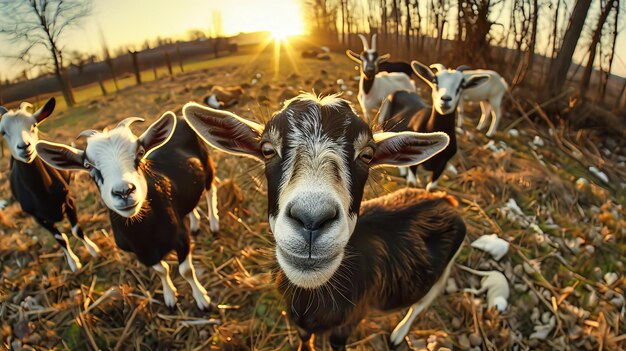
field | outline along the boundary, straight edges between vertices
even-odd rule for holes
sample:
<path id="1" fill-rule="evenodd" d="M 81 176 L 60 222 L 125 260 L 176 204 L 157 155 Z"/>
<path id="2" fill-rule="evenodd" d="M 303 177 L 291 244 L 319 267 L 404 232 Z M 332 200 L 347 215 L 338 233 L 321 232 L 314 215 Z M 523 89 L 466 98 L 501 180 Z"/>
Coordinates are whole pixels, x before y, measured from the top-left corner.
<path id="1" fill-rule="evenodd" d="M 468 229 L 466 243 L 456 263 L 483 270 L 501 270 L 507 276 L 511 290 L 508 309 L 503 314 L 486 308 L 486 297 L 463 292 L 463 288 L 478 287 L 481 279 L 455 267 L 445 293 L 417 318 L 409 337 L 411 349 L 541 350 L 626 350 L 625 296 L 626 282 L 625 156 L 611 152 L 617 142 L 589 132 L 575 133 L 528 119 L 511 97 L 505 101 L 506 117 L 492 142 L 476 129 L 478 109 L 467 109 L 463 135 L 459 134 L 459 151 L 453 162 L 459 174 L 447 171 L 439 187 L 458 198 Z M 101 257 L 93 259 L 75 238 L 70 243 L 85 267 L 74 275 L 51 236 L 24 214 L 11 197 L 8 184 L 9 158 L 7 150 L 0 160 L 0 199 L 10 202 L 0 213 L 0 291 L 1 349 L 142 350 L 220 350 L 288 350 L 297 347 L 297 334 L 286 318 L 284 303 L 272 284 L 273 240 L 267 221 L 265 179 L 256 162 L 211 150 L 220 182 L 218 191 L 221 232 L 212 236 L 206 219 L 193 243 L 197 275 L 219 307 L 219 312 L 203 313 L 196 308 L 188 285 L 177 272 L 175 256 L 168 258 L 180 299 L 174 311 L 163 306 L 161 284 L 154 272 L 115 247 L 106 212 L 94 185 L 86 174 L 75 174 L 72 184 L 82 226 L 103 251 Z M 246 95 L 232 110 L 247 118 L 265 122 L 284 100 L 302 91 L 339 91 L 341 78 L 348 87 L 342 96 L 353 102 L 356 110 L 357 72 L 345 56 L 333 55 L 330 63 L 283 56 L 277 67 L 270 52 L 221 58 L 208 64 L 194 63 L 172 78 L 160 73 L 160 78 L 133 87 L 131 77 L 119 92 L 100 97 L 97 85 L 76 92 L 80 104 L 71 110 L 64 107 L 42 126 L 42 139 L 71 143 L 81 130 L 110 127 L 127 116 L 143 116 L 149 121 L 132 127 L 138 133 L 166 110 L 179 112 L 184 102 L 201 100 L 212 85 L 242 85 Z M 404 311 L 388 314 L 372 312 L 350 339 L 351 350 L 386 350 L 388 334 L 402 317 Z M 394 168 L 372 174 L 365 191 L 368 199 L 406 186 Z M 510 242 L 509 253 L 498 262 L 468 244 L 482 235 L 494 233 Z M 608 174 L 608 184 L 589 171 L 591 165 Z M 63 223 L 65 233 L 70 233 L 69 223 Z"/>

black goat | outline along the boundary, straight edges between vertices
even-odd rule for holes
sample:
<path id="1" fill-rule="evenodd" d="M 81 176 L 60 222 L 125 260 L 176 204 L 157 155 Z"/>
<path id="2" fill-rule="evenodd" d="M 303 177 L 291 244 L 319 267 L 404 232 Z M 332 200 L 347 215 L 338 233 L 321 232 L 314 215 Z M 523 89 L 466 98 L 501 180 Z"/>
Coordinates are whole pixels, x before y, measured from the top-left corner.
<path id="1" fill-rule="evenodd" d="M 192 262 L 189 231 L 184 217 L 189 214 L 192 230 L 198 230 L 196 207 L 203 193 L 206 193 L 212 230 L 217 230 L 217 216 L 215 204 L 214 169 L 206 147 L 185 123 L 178 123 L 174 113 L 168 112 L 155 122 L 137 139 L 128 126 L 141 118 L 129 118 L 119 123 L 116 128 L 102 132 L 90 130 L 80 134 L 87 137 L 87 144 L 84 151 L 64 145 L 41 141 L 37 144 L 36 149 L 45 161 L 56 168 L 88 171 L 99 190 L 103 201 L 109 209 L 109 215 L 116 243 L 123 250 L 135 253 L 139 261 L 154 268 L 162 281 L 165 304 L 172 308 L 176 302 L 176 291 L 169 276 L 169 267 L 164 260 L 165 256 L 172 251 L 176 251 L 179 263 L 179 271 L 191 286 L 198 308 L 203 309 L 210 307 L 210 299 L 202 285 L 197 280 Z"/>
<path id="2" fill-rule="evenodd" d="M 71 224 L 72 233 L 82 241 L 92 256 L 97 257 L 99 253 L 99 247 L 85 236 L 78 222 L 75 201 L 69 193 L 70 174 L 66 171 L 59 171 L 47 165 L 38 157 L 35 147 L 38 137 L 38 125 L 51 115 L 55 107 L 55 99 L 51 98 L 42 108 L 32 114 L 27 110 L 33 106 L 29 103 L 23 102 L 18 110 L 7 110 L 0 107 L 3 114 L 0 123 L 0 133 L 7 142 L 11 153 L 10 185 L 13 196 L 20 204 L 23 211 L 33 216 L 38 223 L 52 234 L 64 252 L 71 270 L 75 272 L 82 267 L 80 261 L 71 249 L 67 236 L 56 228 L 55 223 L 62 221 L 65 215 Z"/>

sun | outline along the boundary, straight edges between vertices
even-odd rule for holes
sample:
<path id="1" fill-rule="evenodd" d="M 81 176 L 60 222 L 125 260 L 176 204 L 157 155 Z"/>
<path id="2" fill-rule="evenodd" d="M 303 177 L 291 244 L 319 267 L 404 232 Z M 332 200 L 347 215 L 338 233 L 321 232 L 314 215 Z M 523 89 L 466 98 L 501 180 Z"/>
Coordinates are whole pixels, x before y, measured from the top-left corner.
<path id="1" fill-rule="evenodd" d="M 269 29 L 271 33 L 272 38 L 278 41 L 285 41 L 288 36 L 297 35 L 303 34 L 303 29 L 302 22 L 296 20 L 296 21 L 292 20 L 288 20 L 273 24 Z"/>

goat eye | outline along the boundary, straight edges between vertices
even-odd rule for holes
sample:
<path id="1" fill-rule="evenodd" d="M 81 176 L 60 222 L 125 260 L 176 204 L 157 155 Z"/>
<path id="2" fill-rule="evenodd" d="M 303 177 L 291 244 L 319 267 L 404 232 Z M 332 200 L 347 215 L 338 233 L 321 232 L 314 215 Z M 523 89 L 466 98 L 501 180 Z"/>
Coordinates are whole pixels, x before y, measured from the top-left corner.
<path id="1" fill-rule="evenodd" d="M 373 159 L 374 155 L 374 151 L 372 147 L 365 147 L 367 148 L 363 149 L 359 155 L 359 157 L 364 163 L 369 164 Z"/>
<path id="2" fill-rule="evenodd" d="M 139 146 L 137 152 L 137 158 L 141 158 L 145 155 L 146 151 L 145 153 L 145 148 L 143 146 Z"/>
<path id="3" fill-rule="evenodd" d="M 275 156 L 276 152 L 275 148 L 273 146 L 270 142 L 264 142 L 261 147 L 261 152 L 265 158 L 266 159 L 270 159 Z"/>

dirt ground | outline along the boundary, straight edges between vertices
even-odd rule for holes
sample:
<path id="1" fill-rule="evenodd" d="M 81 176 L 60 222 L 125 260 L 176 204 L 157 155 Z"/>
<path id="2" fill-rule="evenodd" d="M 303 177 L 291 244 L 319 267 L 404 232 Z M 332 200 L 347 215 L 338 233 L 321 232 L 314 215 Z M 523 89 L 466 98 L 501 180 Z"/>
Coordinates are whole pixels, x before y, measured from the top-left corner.
<path id="1" fill-rule="evenodd" d="M 626 280 L 625 160 L 618 141 L 606 140 L 600 145 L 591 141 L 592 133 L 573 133 L 556 126 L 537 125 L 524 117 L 511 99 L 505 103 L 506 116 L 497 135 L 491 140 L 475 129 L 478 111 L 469 107 L 459 142 L 459 152 L 452 162 L 459 174 L 447 170 L 439 187 L 458 198 L 468 229 L 467 241 L 456 263 L 481 270 L 500 270 L 506 275 L 511 292 L 508 309 L 502 313 L 487 309 L 486 297 L 464 292 L 463 288 L 480 287 L 480 278 L 454 267 L 445 292 L 415 322 L 408 338 L 410 349 L 507 350 L 626 350 L 626 335 L 624 295 Z M 219 312 L 203 313 L 197 309 L 188 285 L 177 273 L 175 256 L 168 257 L 180 298 L 174 311 L 163 306 L 161 284 L 154 272 L 115 247 L 105 208 L 87 174 L 76 174 L 71 187 L 78 204 L 80 222 L 88 235 L 103 250 L 100 258 L 92 258 L 76 238 L 70 241 L 85 267 L 73 274 L 53 238 L 25 214 L 11 197 L 8 182 L 8 149 L 0 160 L 0 200 L 8 200 L 8 206 L 0 211 L 0 348 L 30 349 L 113 350 L 225 349 L 288 350 L 297 347 L 297 333 L 284 314 L 285 307 L 270 278 L 273 267 L 272 236 L 267 222 L 265 178 L 254 161 L 211 151 L 220 182 L 218 190 L 221 232 L 212 236 L 204 219 L 201 234 L 193 239 L 197 275 L 219 307 Z M 124 117 L 143 116 L 149 121 L 132 127 L 138 133 L 166 110 L 177 111 L 188 101 L 200 101 L 213 85 L 242 86 L 246 95 L 232 110 L 242 116 L 264 122 L 284 101 L 302 91 L 328 92 L 344 90 L 343 97 L 353 102 L 357 111 L 358 72 L 348 58 L 334 54 L 331 61 L 304 60 L 283 52 L 278 67 L 271 52 L 221 59 L 222 65 L 165 77 L 103 97 L 88 98 L 77 107 L 54 114 L 43 126 L 42 139 L 71 143 L 81 130 L 113 126 Z M 351 350 L 385 350 L 390 332 L 404 314 L 400 311 L 389 314 L 372 312 L 349 340 Z M 406 186 L 394 168 L 373 173 L 365 191 L 368 199 Z M 482 235 L 494 233 L 511 243 L 508 252 L 499 262 L 469 244 Z M 608 184 L 590 171 L 592 165 L 608 175 Z M 63 223 L 64 232 L 70 233 L 69 223 Z M 317 338 L 320 349 L 325 338 Z M 506 127 L 516 122 L 513 131 Z"/>

